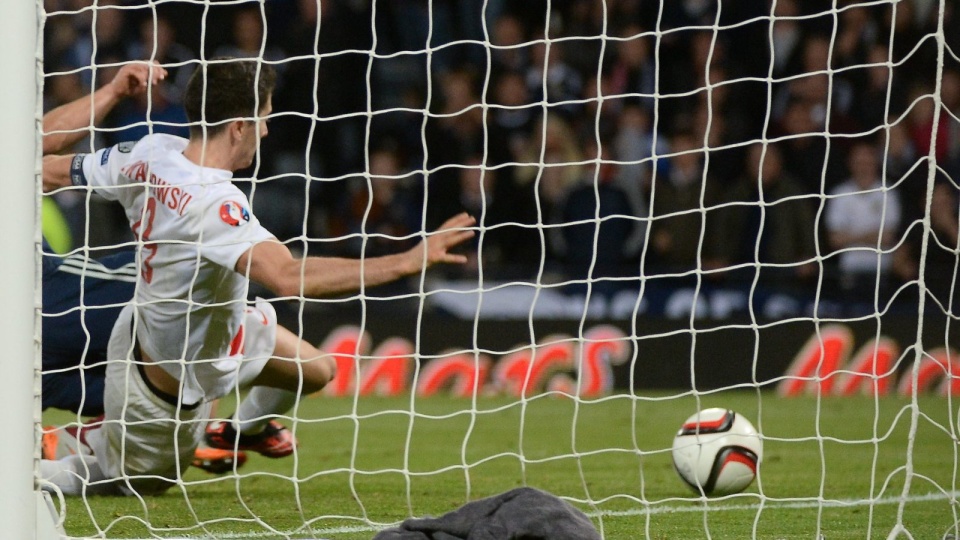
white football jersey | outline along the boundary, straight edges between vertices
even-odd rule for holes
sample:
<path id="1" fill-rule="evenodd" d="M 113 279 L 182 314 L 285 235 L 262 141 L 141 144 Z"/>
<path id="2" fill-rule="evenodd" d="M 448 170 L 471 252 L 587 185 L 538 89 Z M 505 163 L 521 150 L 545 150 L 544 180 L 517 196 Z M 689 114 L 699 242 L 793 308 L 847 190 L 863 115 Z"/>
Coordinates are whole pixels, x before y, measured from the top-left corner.
<path id="1" fill-rule="evenodd" d="M 247 197 L 231 182 L 232 172 L 199 166 L 182 156 L 188 140 L 168 135 L 152 134 L 135 143 L 123 143 L 87 155 L 77 154 L 70 172 L 74 184 L 94 188 L 98 194 L 122 204 L 135 236 L 143 242 L 138 259 L 140 274 L 135 297 L 139 319 L 136 323 L 137 336 L 144 352 L 182 383 L 182 402 L 189 404 L 214 399 L 230 391 L 235 383 L 243 346 L 242 322 L 247 301 L 248 279 L 233 270 L 239 257 L 257 243 L 274 238 L 251 213 Z"/>

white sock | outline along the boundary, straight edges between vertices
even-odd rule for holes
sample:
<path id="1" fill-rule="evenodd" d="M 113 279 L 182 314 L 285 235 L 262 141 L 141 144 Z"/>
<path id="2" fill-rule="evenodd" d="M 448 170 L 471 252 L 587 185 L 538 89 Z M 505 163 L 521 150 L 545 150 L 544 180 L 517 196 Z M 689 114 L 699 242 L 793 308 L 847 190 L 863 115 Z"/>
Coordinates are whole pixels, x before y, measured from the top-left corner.
<path id="1" fill-rule="evenodd" d="M 247 395 L 238 406 L 235 414 L 234 423 L 239 432 L 246 434 L 256 434 L 262 432 L 270 421 L 272 415 L 285 414 L 296 404 L 297 393 L 280 389 L 262 386 L 254 386 L 249 391 Z"/>
<path id="2" fill-rule="evenodd" d="M 116 486 L 111 482 L 102 482 L 108 479 L 102 471 L 95 456 L 89 455 L 71 455 L 58 460 L 41 460 L 40 465 L 41 478 L 46 481 L 53 484 L 65 495 L 80 495 L 84 493 L 84 485 L 88 494 L 105 494 L 118 492 Z M 49 486 L 42 486 L 46 491 L 53 491 Z"/>

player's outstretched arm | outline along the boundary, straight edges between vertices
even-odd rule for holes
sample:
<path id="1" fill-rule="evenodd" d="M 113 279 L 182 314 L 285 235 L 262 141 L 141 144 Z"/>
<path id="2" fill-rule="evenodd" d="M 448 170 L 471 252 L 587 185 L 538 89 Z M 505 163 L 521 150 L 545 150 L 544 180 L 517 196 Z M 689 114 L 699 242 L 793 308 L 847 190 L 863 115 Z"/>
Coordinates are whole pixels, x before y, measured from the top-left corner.
<path id="1" fill-rule="evenodd" d="M 71 168 L 73 159 L 78 154 L 70 154 L 68 155 L 51 155 L 43 157 L 42 172 L 42 182 L 43 192 L 45 193 L 71 185 Z"/>
<path id="2" fill-rule="evenodd" d="M 83 128 L 89 126 L 92 118 L 94 125 L 99 124 L 114 107 L 124 98 L 144 93 L 151 84 L 157 84 L 167 76 L 166 70 L 154 62 L 134 62 L 122 66 L 113 80 L 96 91 L 92 96 L 88 95 L 61 106 L 45 114 L 43 118 L 43 155 L 59 152 L 71 146 L 87 134 Z M 94 111 L 91 117 L 91 105 Z"/>
<path id="3" fill-rule="evenodd" d="M 475 219 L 465 212 L 451 218 L 419 244 L 408 251 L 391 255 L 362 259 L 323 257 L 294 258 L 287 247 L 277 241 L 270 241 L 258 243 L 240 257 L 235 268 L 237 272 L 244 274 L 281 296 L 303 296 L 317 298 L 357 291 L 363 286 L 372 287 L 390 282 L 419 272 L 435 264 L 462 264 L 468 261 L 466 256 L 450 252 L 453 248 L 474 236 Z"/>

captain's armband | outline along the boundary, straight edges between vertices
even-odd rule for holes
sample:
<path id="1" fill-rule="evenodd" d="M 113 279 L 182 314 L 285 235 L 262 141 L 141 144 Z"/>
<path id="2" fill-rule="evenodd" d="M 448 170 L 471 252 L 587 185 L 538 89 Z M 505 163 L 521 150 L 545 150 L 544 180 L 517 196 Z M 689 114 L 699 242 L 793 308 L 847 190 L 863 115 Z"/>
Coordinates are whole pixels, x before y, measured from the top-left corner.
<path id="1" fill-rule="evenodd" d="M 78 153 L 71 159 L 70 176 L 71 184 L 75 186 L 87 186 L 88 184 L 86 177 L 83 171 L 83 162 L 87 154 Z"/>

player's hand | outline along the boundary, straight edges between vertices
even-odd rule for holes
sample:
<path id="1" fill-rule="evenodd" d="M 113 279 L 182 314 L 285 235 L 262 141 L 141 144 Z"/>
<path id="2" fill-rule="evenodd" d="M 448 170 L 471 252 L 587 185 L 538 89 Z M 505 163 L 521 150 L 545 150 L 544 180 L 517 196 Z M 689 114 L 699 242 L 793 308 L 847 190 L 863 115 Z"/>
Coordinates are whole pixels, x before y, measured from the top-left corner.
<path id="1" fill-rule="evenodd" d="M 121 67 L 117 74 L 110 83 L 114 92 L 121 97 L 129 97 L 145 93 L 150 84 L 155 85 L 166 78 L 168 72 L 156 62 L 143 62 L 129 63 Z"/>
<path id="2" fill-rule="evenodd" d="M 461 213 L 447 220 L 435 231 L 429 235 L 425 241 L 426 253 L 426 267 L 439 263 L 456 264 L 465 264 L 469 259 L 464 255 L 450 253 L 451 249 L 475 236 L 475 231 L 468 229 L 476 224 L 475 218 L 467 213 Z M 424 242 L 408 252 L 417 261 L 416 268 L 422 268 L 424 259 Z"/>

